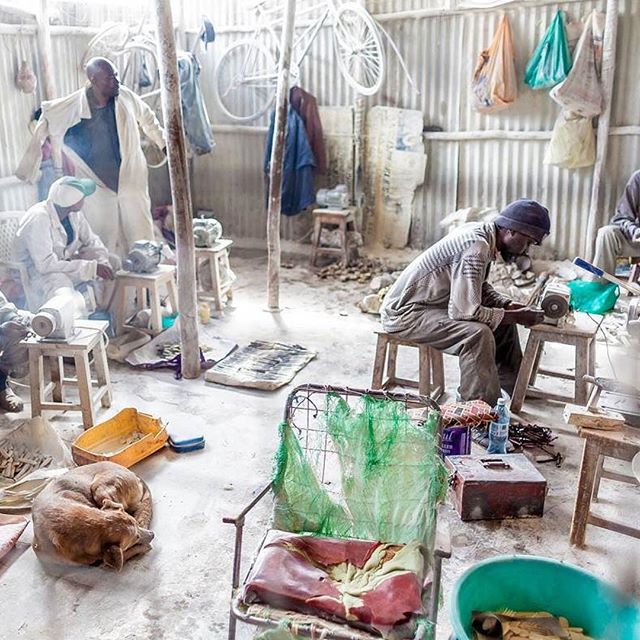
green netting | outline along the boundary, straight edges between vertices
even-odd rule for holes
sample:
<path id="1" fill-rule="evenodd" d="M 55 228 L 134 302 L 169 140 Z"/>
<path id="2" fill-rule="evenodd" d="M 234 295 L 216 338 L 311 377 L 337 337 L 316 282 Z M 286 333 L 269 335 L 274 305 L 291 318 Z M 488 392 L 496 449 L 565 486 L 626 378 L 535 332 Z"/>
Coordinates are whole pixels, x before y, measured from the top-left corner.
<path id="1" fill-rule="evenodd" d="M 338 471 L 342 488 L 340 496 L 332 497 L 320 482 L 290 425 L 284 423 L 280 428 L 280 443 L 276 458 L 274 523 L 276 527 L 294 532 L 307 532 L 336 537 L 348 537 L 402 543 L 417 540 L 428 543 L 432 538 L 437 504 L 445 497 L 447 474 L 438 450 L 437 433 L 438 414 L 434 410 L 424 422 L 413 420 L 402 403 L 364 396 L 354 408 L 336 394 L 327 394 L 324 427 L 337 454 Z"/>

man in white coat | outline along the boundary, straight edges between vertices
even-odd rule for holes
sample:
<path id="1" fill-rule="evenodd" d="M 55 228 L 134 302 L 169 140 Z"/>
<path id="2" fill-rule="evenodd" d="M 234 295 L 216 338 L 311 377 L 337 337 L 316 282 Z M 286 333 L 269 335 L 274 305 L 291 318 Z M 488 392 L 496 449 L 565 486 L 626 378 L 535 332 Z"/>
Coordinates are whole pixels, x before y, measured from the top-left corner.
<path id="1" fill-rule="evenodd" d="M 96 190 L 96 184 L 89 180 L 65 176 L 55 181 L 51 186 L 47 200 L 38 203 L 29 209 L 21 221 L 17 233 L 14 247 L 15 259 L 27 266 L 29 299 L 33 301 L 35 311 L 61 288 L 76 288 L 84 293 L 85 300 L 94 298 L 89 289 L 95 287 L 97 279 L 108 281 L 114 279 L 114 269 L 111 263 L 109 252 L 101 240 L 92 230 L 82 211 L 87 196 L 91 196 Z M 104 302 L 104 291 L 94 291 L 99 302 Z M 90 303 L 84 312 L 93 310 Z"/>
<path id="2" fill-rule="evenodd" d="M 48 136 L 51 142 L 54 167 L 62 176 L 62 150 L 74 164 L 77 178 L 90 178 L 97 186 L 96 192 L 84 207 L 84 213 L 93 230 L 102 240 L 110 252 L 124 256 L 136 240 L 153 239 L 154 235 L 148 187 L 148 167 L 141 147 L 140 128 L 150 140 L 160 148 L 165 148 L 164 133 L 152 109 L 134 93 L 119 83 L 117 72 L 111 63 L 103 58 L 92 58 L 86 68 L 89 85 L 63 98 L 42 103 L 42 114 L 34 132 L 34 137 L 16 172 L 17 176 L 30 182 L 37 181 L 42 144 Z"/>

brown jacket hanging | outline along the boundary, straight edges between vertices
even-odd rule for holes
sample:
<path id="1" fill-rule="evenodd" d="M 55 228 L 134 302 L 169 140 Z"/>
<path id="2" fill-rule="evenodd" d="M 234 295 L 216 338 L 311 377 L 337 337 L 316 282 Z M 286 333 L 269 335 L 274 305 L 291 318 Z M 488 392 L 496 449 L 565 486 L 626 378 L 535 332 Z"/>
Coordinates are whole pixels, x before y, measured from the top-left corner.
<path id="1" fill-rule="evenodd" d="M 290 96 L 290 103 L 303 120 L 308 139 L 313 153 L 316 165 L 315 172 L 323 175 L 327 169 L 326 151 L 325 146 L 322 127 L 316 99 L 313 95 L 296 86 L 291 89 Z"/>

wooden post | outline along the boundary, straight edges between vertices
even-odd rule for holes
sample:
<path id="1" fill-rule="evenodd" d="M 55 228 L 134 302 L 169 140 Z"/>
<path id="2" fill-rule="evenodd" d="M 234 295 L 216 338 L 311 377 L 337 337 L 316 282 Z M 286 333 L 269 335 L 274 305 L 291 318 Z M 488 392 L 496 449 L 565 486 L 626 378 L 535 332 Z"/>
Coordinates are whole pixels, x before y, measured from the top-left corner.
<path id="1" fill-rule="evenodd" d="M 605 168 L 609 134 L 615 69 L 615 62 L 618 16 L 618 0 L 607 0 L 603 47 L 603 53 L 601 73 L 601 83 L 604 102 L 604 112 L 599 116 L 597 134 L 596 161 L 594 167 L 588 221 L 588 228 L 584 255 L 588 261 L 593 257 L 595 239 L 598 229 L 603 221 L 600 214 L 601 186 Z"/>
<path id="2" fill-rule="evenodd" d="M 176 237 L 178 284 L 178 300 L 182 362 L 182 373 L 185 378 L 192 379 L 200 375 L 200 368 L 195 267 L 195 249 L 192 227 L 192 207 L 182 115 L 176 53 L 170 0 L 155 0 L 155 17 L 158 46 L 162 109 L 167 139 L 167 151 Z"/>
<path id="3" fill-rule="evenodd" d="M 280 236 L 281 196 L 283 163 L 288 107 L 289 81 L 289 73 L 295 16 L 295 0 L 287 0 L 281 42 L 277 84 L 276 105 L 276 112 L 273 133 L 270 162 L 267 222 L 268 270 L 267 294 L 269 311 L 279 311 L 279 287 L 281 254 Z"/>
<path id="4" fill-rule="evenodd" d="M 52 70 L 52 53 L 50 27 L 49 22 L 47 0 L 40 0 L 40 5 L 39 10 L 36 15 L 37 23 L 37 38 L 40 61 L 42 84 L 42 99 L 49 100 L 56 98 L 57 94 L 55 82 Z"/>

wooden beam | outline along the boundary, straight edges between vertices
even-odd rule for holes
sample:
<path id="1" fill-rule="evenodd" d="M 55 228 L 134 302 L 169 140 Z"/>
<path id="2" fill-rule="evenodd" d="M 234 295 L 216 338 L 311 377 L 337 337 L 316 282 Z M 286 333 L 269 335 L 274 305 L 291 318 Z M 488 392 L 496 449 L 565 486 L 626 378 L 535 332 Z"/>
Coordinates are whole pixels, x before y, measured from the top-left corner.
<path id="1" fill-rule="evenodd" d="M 279 287 L 281 254 L 280 237 L 281 195 L 283 162 L 287 121 L 289 85 L 289 73 L 295 16 L 295 0 L 287 0 L 286 4 L 284 24 L 281 39 L 279 66 L 277 82 L 276 107 L 270 162 L 267 223 L 268 271 L 267 293 L 269 310 L 274 311 L 279 310 Z"/>
<path id="2" fill-rule="evenodd" d="M 618 15 L 618 0 L 607 0 L 606 9 L 601 76 L 601 82 L 604 104 L 604 109 L 598 120 L 596 158 L 593 172 L 592 187 L 588 219 L 588 227 L 583 254 L 588 261 L 593 258 L 595 240 L 597 232 L 603 221 L 600 215 L 601 187 L 605 170 L 609 134 L 615 70 L 615 63 Z"/>
<path id="3" fill-rule="evenodd" d="M 195 249 L 192 226 L 192 206 L 182 114 L 175 42 L 170 0 L 155 0 L 155 23 L 158 45 L 158 56 L 160 76 L 162 109 L 167 139 L 167 150 L 176 238 L 178 282 L 178 303 L 183 377 L 190 379 L 199 377 L 201 370 L 200 366 L 195 267 Z"/>
<path id="4" fill-rule="evenodd" d="M 46 100 L 51 100 L 57 97 L 57 93 L 52 64 L 52 55 L 51 36 L 48 13 L 48 4 L 47 0 L 40 0 L 40 6 L 37 15 L 37 38 L 40 61 L 42 86 L 42 98 Z"/>

